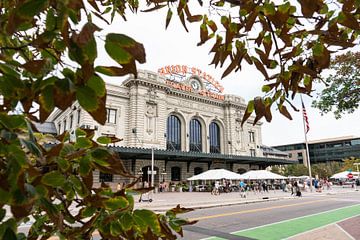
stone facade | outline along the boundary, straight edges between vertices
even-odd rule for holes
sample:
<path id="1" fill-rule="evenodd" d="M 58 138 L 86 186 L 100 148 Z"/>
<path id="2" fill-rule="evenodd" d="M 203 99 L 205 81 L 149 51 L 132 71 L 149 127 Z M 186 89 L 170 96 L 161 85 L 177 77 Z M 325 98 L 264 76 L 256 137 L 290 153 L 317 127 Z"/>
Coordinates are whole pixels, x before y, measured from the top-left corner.
<path id="1" fill-rule="evenodd" d="M 124 140 L 115 144 L 118 146 L 146 148 L 166 149 L 167 143 L 166 135 L 167 120 L 170 115 L 176 115 L 181 121 L 181 151 L 189 152 L 189 124 L 191 119 L 196 118 L 201 123 L 202 147 L 202 152 L 210 153 L 209 126 L 214 120 L 220 128 L 220 150 L 222 154 L 263 157 L 261 133 L 261 123 L 253 124 L 254 118 L 250 118 L 241 128 L 241 122 L 246 106 L 245 100 L 239 96 L 233 95 L 204 94 L 201 90 L 206 89 L 206 82 L 197 76 L 191 76 L 200 82 L 200 89 L 193 90 L 188 80 L 179 85 L 174 85 L 162 76 L 156 73 L 148 71 L 139 71 L 137 79 L 130 77 L 120 85 L 107 84 L 107 94 L 108 122 L 103 126 L 94 121 L 90 115 L 81 108 L 77 101 L 66 111 L 55 110 L 47 120 L 54 122 L 59 135 L 65 130 L 74 134 L 76 127 L 81 127 L 95 129 L 95 138 L 104 135 L 115 136 Z M 170 161 L 166 164 L 162 160 L 157 161 L 155 156 L 155 168 L 157 172 L 155 179 L 155 183 L 162 180 L 171 181 L 172 175 L 172 166 L 181 168 L 180 180 L 184 180 L 193 175 L 195 168 L 200 168 L 204 171 L 208 170 L 208 164 L 194 161 L 189 164 L 182 162 Z M 136 174 L 151 164 L 150 159 L 137 159 L 132 163 L 124 164 Z M 249 164 L 233 164 L 230 170 L 239 171 L 259 168 L 258 166 Z M 215 161 L 210 168 L 221 168 L 226 167 L 224 163 Z M 99 181 L 99 173 L 94 173 L 94 180 Z M 121 181 L 118 177 L 114 176 L 113 181 Z"/>

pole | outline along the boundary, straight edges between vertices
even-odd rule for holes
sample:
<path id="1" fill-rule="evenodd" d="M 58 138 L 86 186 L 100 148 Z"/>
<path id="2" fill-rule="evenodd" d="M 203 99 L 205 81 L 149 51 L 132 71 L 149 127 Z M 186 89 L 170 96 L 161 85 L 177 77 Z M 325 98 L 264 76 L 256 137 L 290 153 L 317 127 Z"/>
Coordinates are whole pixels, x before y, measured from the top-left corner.
<path id="1" fill-rule="evenodd" d="M 151 155 L 152 153 L 151 158 L 151 187 L 154 187 L 154 147 L 152 147 L 151 150 L 152 150 Z"/>
<path id="2" fill-rule="evenodd" d="M 309 151 L 307 137 L 307 130 L 304 117 L 304 106 L 302 98 L 302 96 L 300 95 L 303 108 L 302 110 L 303 112 L 303 126 L 305 138 L 306 152 L 307 163 L 308 171 L 310 179 L 310 191 L 312 192 L 313 189 L 312 180 L 311 166 L 310 161 Z"/>

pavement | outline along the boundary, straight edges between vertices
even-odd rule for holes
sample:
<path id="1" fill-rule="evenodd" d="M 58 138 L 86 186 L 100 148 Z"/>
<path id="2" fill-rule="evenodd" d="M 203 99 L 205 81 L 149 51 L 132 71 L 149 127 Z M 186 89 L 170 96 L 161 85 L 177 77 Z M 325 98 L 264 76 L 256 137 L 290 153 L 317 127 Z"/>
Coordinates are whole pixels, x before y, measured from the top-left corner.
<path id="1" fill-rule="evenodd" d="M 273 191 L 258 193 L 250 192 L 246 193 L 246 198 L 241 197 L 239 192 L 222 193 L 219 195 L 213 195 L 209 192 L 173 192 L 151 193 L 141 198 L 147 200 L 139 202 L 139 195 L 134 196 L 135 204 L 135 209 L 147 209 L 161 213 L 166 211 L 174 207 L 178 204 L 182 207 L 197 209 L 208 208 L 222 206 L 226 206 L 242 204 L 246 204 L 269 201 L 275 201 L 283 199 L 287 199 L 296 198 L 288 192 L 284 192 L 280 190 L 271 190 Z M 340 194 L 357 191 L 350 187 L 344 187 L 344 188 L 335 186 L 331 189 L 320 192 L 312 191 L 302 192 L 302 197 L 320 196 Z M 151 202 L 147 201 L 151 198 Z"/>

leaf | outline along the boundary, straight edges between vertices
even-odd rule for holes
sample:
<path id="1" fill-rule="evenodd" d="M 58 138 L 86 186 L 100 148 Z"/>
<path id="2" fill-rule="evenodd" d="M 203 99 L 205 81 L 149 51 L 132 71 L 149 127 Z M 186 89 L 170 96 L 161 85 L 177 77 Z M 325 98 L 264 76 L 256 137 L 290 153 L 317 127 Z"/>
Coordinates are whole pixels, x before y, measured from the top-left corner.
<path id="1" fill-rule="evenodd" d="M 152 8 L 147 9 L 145 10 L 141 10 L 141 12 L 151 12 L 162 8 L 168 5 L 165 4 L 163 5 L 158 4 L 156 5 Z"/>
<path id="2" fill-rule="evenodd" d="M 169 7 L 166 18 L 166 22 L 165 29 L 167 29 L 170 22 L 173 14 L 170 8 Z"/>
<path id="3" fill-rule="evenodd" d="M 286 107 L 284 105 L 280 105 L 278 106 L 279 108 L 280 113 L 286 117 L 290 120 L 292 120 L 292 118 Z"/>
<path id="4" fill-rule="evenodd" d="M 66 180 L 62 173 L 61 173 L 58 171 L 51 171 L 53 172 L 46 173 L 42 178 L 41 182 L 46 185 L 53 187 L 63 187 L 65 183 Z"/>
<path id="5" fill-rule="evenodd" d="M 105 207 L 108 209 L 113 211 L 127 207 L 129 203 L 126 198 L 120 196 L 118 197 L 109 199 L 105 201 L 104 202 Z"/>
<path id="6" fill-rule="evenodd" d="M 258 70 L 264 75 L 265 79 L 269 79 L 269 77 L 265 68 L 261 62 L 256 58 L 255 57 L 251 57 L 251 58 L 255 65 Z"/>
<path id="7" fill-rule="evenodd" d="M 91 148 L 93 144 L 92 145 L 92 141 L 87 138 L 83 137 L 80 137 L 76 139 L 76 143 L 75 143 L 74 147 L 78 149 L 83 148 Z"/>
<path id="8" fill-rule="evenodd" d="M 241 123 L 241 128 L 246 121 L 251 115 L 251 114 L 254 110 L 254 101 L 252 100 L 250 101 L 249 101 L 243 117 Z"/>
<path id="9" fill-rule="evenodd" d="M 10 240 L 17 240 L 17 238 L 15 232 L 9 227 L 7 227 L 3 236 L 2 235 L 3 239 Z"/>
<path id="10" fill-rule="evenodd" d="M 48 1 L 46 0 L 28 0 L 21 4 L 18 9 L 17 12 L 18 15 L 25 18 L 33 18 L 34 16 L 38 14 L 48 6 Z"/>
<path id="11" fill-rule="evenodd" d="M 95 68 L 95 72 L 96 71 L 103 74 L 110 76 L 123 76 L 129 73 L 125 68 L 121 68 L 112 66 L 98 66 Z"/>
<path id="12" fill-rule="evenodd" d="M 127 64 L 132 61 L 136 60 L 140 63 L 145 63 L 145 50 L 142 44 L 138 43 L 133 39 L 123 34 L 119 34 L 111 33 L 106 36 L 105 44 L 105 48 L 110 57 L 120 64 Z"/>
<path id="13" fill-rule="evenodd" d="M 95 91 L 91 88 L 87 86 L 81 86 L 80 88 L 79 86 L 76 92 L 76 97 L 79 102 L 80 105 L 87 111 L 93 111 L 97 109 L 99 105 Z"/>
<path id="14" fill-rule="evenodd" d="M 87 81 L 86 85 L 95 91 L 95 92 L 98 97 L 102 97 L 105 96 L 106 92 L 105 82 L 104 82 L 102 78 L 96 75 L 91 75 L 93 76 Z"/>
<path id="15" fill-rule="evenodd" d="M 159 234 L 161 231 L 161 227 L 156 214 L 153 212 L 149 210 L 141 209 L 136 209 L 133 214 L 133 217 L 135 221 L 143 231 L 146 231 L 146 227 L 150 227 L 155 234 Z"/>
<path id="16" fill-rule="evenodd" d="M 29 61 L 22 65 L 23 68 L 32 73 L 36 75 L 41 73 L 44 68 L 45 64 L 46 64 L 46 60 L 44 59 L 40 60 L 33 60 Z"/>
<path id="17" fill-rule="evenodd" d="M 96 141 L 101 144 L 107 144 L 111 143 L 111 139 L 110 138 L 105 136 L 102 136 L 98 138 L 97 139 Z"/>

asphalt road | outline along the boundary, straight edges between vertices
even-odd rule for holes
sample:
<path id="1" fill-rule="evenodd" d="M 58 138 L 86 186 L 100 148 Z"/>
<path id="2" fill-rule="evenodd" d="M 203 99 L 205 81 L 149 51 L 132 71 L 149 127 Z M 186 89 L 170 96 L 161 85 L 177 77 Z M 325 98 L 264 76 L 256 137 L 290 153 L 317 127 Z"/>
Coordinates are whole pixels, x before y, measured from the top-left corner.
<path id="1" fill-rule="evenodd" d="M 250 229 L 279 222 L 286 222 L 293 219 L 296 219 L 311 215 L 307 221 L 312 221 L 311 216 L 320 213 L 324 215 L 320 220 L 312 219 L 315 221 L 326 223 L 335 222 L 338 220 L 336 216 L 342 216 L 341 212 L 331 211 L 337 209 L 342 212 L 342 208 L 349 211 L 344 216 L 344 220 L 348 213 L 355 216 L 360 214 L 360 192 L 354 192 L 349 194 L 320 196 L 316 197 L 304 197 L 270 202 L 256 203 L 245 205 L 228 206 L 205 209 L 200 209 L 180 216 L 200 221 L 194 225 L 184 227 L 184 240 L 191 240 L 215 237 L 226 239 L 245 239 L 230 233 L 246 229 Z M 268 230 L 274 239 L 278 239 L 275 235 L 280 232 Z M 301 227 L 300 224 L 295 224 L 291 228 Z M 354 209 L 348 209 L 349 206 L 354 206 Z M 325 215 L 329 212 L 334 216 Z M 299 233 L 304 230 L 298 229 Z M 251 236 L 257 236 L 255 235 L 248 234 Z"/>

